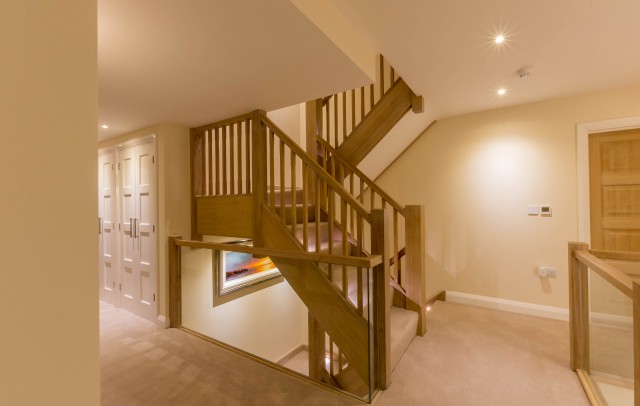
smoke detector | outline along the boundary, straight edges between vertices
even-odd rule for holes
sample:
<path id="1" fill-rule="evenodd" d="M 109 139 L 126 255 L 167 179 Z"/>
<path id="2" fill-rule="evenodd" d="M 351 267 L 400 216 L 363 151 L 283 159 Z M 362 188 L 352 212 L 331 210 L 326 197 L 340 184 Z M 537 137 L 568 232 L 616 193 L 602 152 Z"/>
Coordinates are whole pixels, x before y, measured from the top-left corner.
<path id="1" fill-rule="evenodd" d="M 519 79 L 524 79 L 530 76 L 532 72 L 531 73 L 531 68 L 526 67 L 522 67 L 524 68 L 519 69 L 516 73 Z"/>

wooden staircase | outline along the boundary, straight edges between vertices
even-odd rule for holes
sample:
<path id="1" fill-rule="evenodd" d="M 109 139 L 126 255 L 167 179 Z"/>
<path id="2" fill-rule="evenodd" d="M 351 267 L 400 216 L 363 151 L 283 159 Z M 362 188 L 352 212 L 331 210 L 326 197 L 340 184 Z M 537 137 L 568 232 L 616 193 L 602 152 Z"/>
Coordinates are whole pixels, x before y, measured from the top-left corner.
<path id="1" fill-rule="evenodd" d="M 306 152 L 259 110 L 227 120 L 192 129 L 191 144 L 192 172 L 192 239 L 199 240 L 204 234 L 252 239 L 254 246 L 282 251 L 321 254 L 317 262 L 285 258 L 272 258 L 281 273 L 309 310 L 309 376 L 330 385 L 358 394 L 389 386 L 392 370 L 416 334 L 423 335 L 425 331 L 424 265 L 424 223 L 422 206 L 400 206 L 356 168 L 356 164 L 411 107 L 415 108 L 421 101 L 391 69 L 387 88 L 384 83 L 384 62 L 381 58 L 381 77 L 383 82 L 378 94 L 370 87 L 370 96 L 361 88 L 360 121 L 355 118 L 356 90 L 351 91 L 351 99 L 335 94 L 335 105 L 325 98 L 326 111 L 337 110 L 339 97 L 343 97 L 343 110 L 350 99 L 353 105 L 350 131 L 333 122 L 330 116 L 307 117 L 312 124 L 306 136 L 315 135 Z M 345 137 L 334 137 L 335 145 L 323 137 L 320 121 L 344 132 Z M 351 258 L 380 256 L 379 266 L 364 269 Z M 307 108 L 321 113 L 319 103 Z M 366 146 L 357 148 L 350 146 L 360 143 Z"/>

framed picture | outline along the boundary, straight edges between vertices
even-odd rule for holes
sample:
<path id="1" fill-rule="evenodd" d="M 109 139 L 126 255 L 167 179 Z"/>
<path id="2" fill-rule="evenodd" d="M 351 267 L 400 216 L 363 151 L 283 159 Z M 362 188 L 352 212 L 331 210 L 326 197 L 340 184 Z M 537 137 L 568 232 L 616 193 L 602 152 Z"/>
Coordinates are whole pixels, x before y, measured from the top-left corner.
<path id="1" fill-rule="evenodd" d="M 218 251 L 214 275 L 214 297 L 214 306 L 221 304 L 280 282 L 284 279 L 269 257 L 255 257 L 251 254 L 229 251 Z M 252 246 L 252 240 L 233 241 L 232 244 L 245 245 Z"/>

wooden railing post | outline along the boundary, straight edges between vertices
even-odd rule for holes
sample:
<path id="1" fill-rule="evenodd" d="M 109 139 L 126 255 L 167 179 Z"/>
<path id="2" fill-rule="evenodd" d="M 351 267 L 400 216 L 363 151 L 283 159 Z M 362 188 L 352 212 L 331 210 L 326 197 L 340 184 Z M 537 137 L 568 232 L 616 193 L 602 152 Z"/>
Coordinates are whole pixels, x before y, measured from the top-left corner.
<path id="1" fill-rule="evenodd" d="M 182 239 L 181 236 L 169 236 L 168 241 L 169 271 L 169 313 L 170 327 L 178 327 L 182 325 L 181 288 L 181 247 L 176 244 L 176 240 Z"/>
<path id="2" fill-rule="evenodd" d="M 569 285 L 570 339 L 570 367 L 574 370 L 583 370 L 590 373 L 589 334 L 589 299 L 588 268 L 575 257 L 575 251 L 588 250 L 588 244 L 584 243 L 570 242 L 568 247 L 569 267 Z"/>
<path id="3" fill-rule="evenodd" d="M 190 136 L 190 161 L 191 165 L 190 169 L 191 173 L 191 181 L 190 185 L 191 193 L 191 240 L 201 240 L 202 236 L 197 233 L 196 202 L 196 197 L 204 195 L 204 184 L 205 180 L 204 175 L 204 138 L 203 133 L 192 129 Z"/>
<path id="4" fill-rule="evenodd" d="M 322 99 L 318 99 L 306 102 L 305 106 L 306 120 L 306 151 L 313 161 L 320 164 L 318 158 L 318 139 L 322 133 Z M 309 201 L 315 201 L 315 187 L 309 187 L 306 193 Z M 313 173 L 310 170 L 307 176 L 307 185 L 314 185 L 315 177 Z"/>
<path id="5" fill-rule="evenodd" d="M 382 263 L 373 268 L 373 283 L 374 305 L 373 312 L 374 328 L 373 333 L 374 357 L 373 368 L 374 380 L 378 388 L 387 389 L 391 382 L 391 359 L 390 316 L 391 296 L 389 291 L 390 281 L 390 274 L 388 257 L 388 247 L 387 242 L 391 232 L 390 226 L 391 222 L 389 210 L 377 209 L 371 211 L 371 247 L 372 255 L 382 255 Z"/>
<path id="6" fill-rule="evenodd" d="M 253 242 L 254 246 L 259 247 L 263 246 L 262 225 L 262 205 L 267 203 L 267 138 L 266 127 L 261 119 L 265 112 L 261 110 L 255 110 L 252 114 L 252 174 L 252 188 L 254 209 L 253 212 Z"/>
<path id="7" fill-rule="evenodd" d="M 309 378 L 322 381 L 326 373 L 325 359 L 325 332 L 315 318 L 309 313 L 308 318 L 308 339 L 309 372 Z"/>
<path id="8" fill-rule="evenodd" d="M 411 205 L 405 207 L 405 236 L 406 268 L 405 272 L 406 280 L 403 285 L 406 289 L 407 297 L 417 305 L 419 309 L 409 309 L 417 312 L 419 317 L 418 320 L 417 335 L 422 336 L 426 333 L 426 265 L 425 246 L 426 246 L 424 205 Z"/>

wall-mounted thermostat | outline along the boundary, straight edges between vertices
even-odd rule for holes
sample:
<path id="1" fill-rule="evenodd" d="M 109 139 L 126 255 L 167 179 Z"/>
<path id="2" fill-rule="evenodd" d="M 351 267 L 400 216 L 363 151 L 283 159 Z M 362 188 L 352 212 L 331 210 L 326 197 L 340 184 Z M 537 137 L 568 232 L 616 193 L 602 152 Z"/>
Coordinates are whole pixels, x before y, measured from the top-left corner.
<path id="1" fill-rule="evenodd" d="M 540 207 L 540 211 L 541 215 L 546 216 L 551 216 L 552 212 L 551 207 L 548 205 L 541 205 Z"/>

